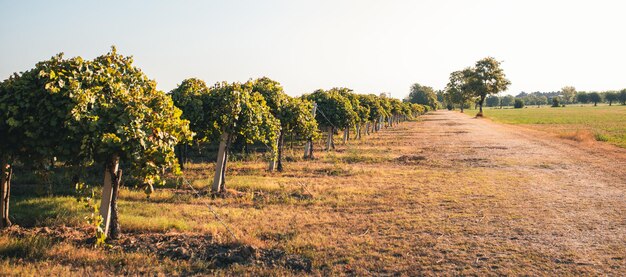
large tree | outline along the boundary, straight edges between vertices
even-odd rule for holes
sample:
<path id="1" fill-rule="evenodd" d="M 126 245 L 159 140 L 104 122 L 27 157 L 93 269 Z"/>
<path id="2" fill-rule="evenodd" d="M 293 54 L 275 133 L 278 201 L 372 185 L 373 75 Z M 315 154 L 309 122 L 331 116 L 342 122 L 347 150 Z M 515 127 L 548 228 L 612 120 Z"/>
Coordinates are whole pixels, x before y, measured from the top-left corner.
<path id="1" fill-rule="evenodd" d="M 512 106 L 514 104 L 515 98 L 515 97 L 511 95 L 507 95 L 503 97 L 502 96 L 500 104 L 502 108 L 502 106 Z"/>
<path id="2" fill-rule="evenodd" d="M 589 102 L 589 96 L 586 92 L 582 91 L 584 92 L 578 92 L 576 96 L 576 101 L 580 103 L 585 104 Z"/>
<path id="3" fill-rule="evenodd" d="M 485 98 L 489 95 L 496 94 L 505 90 L 506 90 L 511 83 L 506 77 L 503 70 L 500 67 L 501 63 L 494 58 L 488 57 L 477 62 L 474 69 L 476 80 L 476 89 L 475 91 L 476 95 L 479 99 L 478 103 L 480 108 L 480 110 L 477 116 L 482 116 L 483 112 L 482 108 L 484 103 Z"/>
<path id="4" fill-rule="evenodd" d="M 575 87 L 571 86 L 566 86 L 561 89 L 561 93 L 564 101 L 569 104 L 574 103 L 575 101 L 577 91 L 576 91 Z"/>
<path id="5" fill-rule="evenodd" d="M 612 106 L 612 103 L 619 100 L 619 96 L 617 92 L 613 91 L 608 91 L 604 93 L 604 97 L 605 99 L 609 104 L 609 106 Z"/>
<path id="6" fill-rule="evenodd" d="M 477 89 L 477 85 L 475 75 L 471 68 L 466 68 L 465 70 L 452 72 L 449 77 L 449 81 L 446 88 L 447 99 L 454 104 L 459 104 L 461 112 L 464 112 L 464 108 L 466 104 L 471 102 L 474 97 L 475 99 L 475 90 Z"/>
<path id="7" fill-rule="evenodd" d="M 406 100 L 409 102 L 418 104 L 427 105 L 434 109 L 438 109 L 438 103 L 436 94 L 433 88 L 428 86 L 423 86 L 417 83 L 416 83 L 411 86 L 409 95 Z"/>
<path id="8" fill-rule="evenodd" d="M 619 101 L 623 104 L 621 105 L 626 105 L 626 89 L 624 89 L 619 92 L 619 98 L 618 96 Z"/>
<path id="9" fill-rule="evenodd" d="M 590 92 L 592 93 L 588 93 L 589 102 L 593 102 L 595 107 L 596 105 L 597 107 L 597 103 L 602 101 L 602 96 L 597 92 Z"/>
<path id="10" fill-rule="evenodd" d="M 491 95 L 486 98 L 486 106 L 489 107 L 495 107 L 499 106 L 500 102 L 500 97 L 499 97 L 495 95 Z"/>
<path id="11" fill-rule="evenodd" d="M 535 102 L 536 100 L 536 104 L 539 108 L 541 105 L 545 105 L 548 104 L 548 100 L 546 96 L 542 95 L 538 96 L 537 95 Z"/>

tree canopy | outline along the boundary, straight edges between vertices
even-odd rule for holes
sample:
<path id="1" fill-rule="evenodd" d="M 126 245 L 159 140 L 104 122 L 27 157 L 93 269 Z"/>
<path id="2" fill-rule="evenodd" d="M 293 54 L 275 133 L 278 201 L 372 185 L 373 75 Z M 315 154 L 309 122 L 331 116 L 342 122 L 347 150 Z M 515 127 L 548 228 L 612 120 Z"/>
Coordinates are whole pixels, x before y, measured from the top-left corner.
<path id="1" fill-rule="evenodd" d="M 608 91 L 604 93 L 604 97 L 607 102 L 609 102 L 609 105 L 612 105 L 612 103 L 619 100 L 619 96 L 617 92 L 612 91 Z"/>
<path id="2" fill-rule="evenodd" d="M 563 100 L 568 103 L 573 103 L 575 100 L 577 91 L 576 91 L 575 87 L 571 86 L 566 86 L 561 89 L 561 93 L 563 97 Z"/>
<path id="3" fill-rule="evenodd" d="M 162 167 L 178 168 L 173 148 L 179 141 L 192 138 L 187 121 L 180 119 L 181 113 L 166 94 L 156 89 L 156 83 L 148 79 L 142 71 L 132 65 L 132 58 L 119 55 L 113 46 L 111 52 L 88 62 L 79 57 L 64 60 L 62 54 L 37 64 L 34 69 L 13 76 L 3 84 L 5 95 L 1 96 L 0 112 L 9 124 L 9 139 L 20 140 L 20 151 L 28 151 L 20 154 L 29 159 L 59 157 L 61 161 L 90 164 L 94 161 L 105 161 L 115 155 L 127 162 L 131 171 L 145 182 L 151 184 L 160 180 L 159 173 Z"/>
<path id="4" fill-rule="evenodd" d="M 434 109 L 438 109 L 438 103 L 436 94 L 433 88 L 428 86 L 423 86 L 417 83 L 416 83 L 411 86 L 409 95 L 406 100 L 409 102 L 419 104 L 430 106 Z"/>
<path id="5" fill-rule="evenodd" d="M 37 64 L 34 69 L 14 75 L 0 85 L 0 119 L 3 129 L 1 139 L 2 192 L 10 187 L 4 173 L 13 161 L 18 160 L 25 164 L 37 165 L 54 157 L 68 164 L 90 165 L 97 161 L 105 166 L 105 181 L 100 211 L 105 228 L 97 227 L 99 242 L 107 236 L 109 221 L 116 231 L 110 234 L 115 237 L 119 232 L 117 221 L 117 193 L 121 179 L 121 173 L 118 168 L 119 162 L 123 162 L 130 174 L 151 188 L 153 184 L 164 184 L 161 175 L 169 167 L 176 174 L 180 173 L 173 147 L 181 141 L 190 140 L 193 134 L 189 129 L 189 122 L 180 118 L 182 111 L 175 107 L 170 97 L 156 89 L 156 82 L 148 79 L 142 71 L 133 65 L 132 57 L 121 56 L 113 46 L 111 52 L 88 61 L 78 57 L 66 59 L 60 54 Z M 11 225 L 5 219 L 8 208 L 4 208 L 2 226 Z M 3 207 L 8 203 L 8 199 L 0 200 Z"/>
<path id="6" fill-rule="evenodd" d="M 478 61 L 473 69 L 475 74 L 476 82 L 471 82 L 471 84 L 476 86 L 475 93 L 479 100 L 480 110 L 479 115 L 482 115 L 482 106 L 487 95 L 497 94 L 507 89 L 511 82 L 506 77 L 503 70 L 500 67 L 501 63 L 494 58 L 488 57 Z"/>
<path id="7" fill-rule="evenodd" d="M 319 125 L 324 128 L 341 128 L 352 125 L 358 114 L 354 111 L 350 100 L 341 94 L 336 90 L 331 90 L 327 91 L 319 89 L 312 93 L 302 96 L 302 98 L 317 103 L 318 107 L 318 111 L 316 115 L 316 119 Z"/>
<path id="8" fill-rule="evenodd" d="M 626 89 L 624 89 L 620 91 L 619 94 L 618 98 L 620 102 L 624 105 L 626 105 Z"/>
<path id="9" fill-rule="evenodd" d="M 458 104 L 460 107 L 462 113 L 465 105 L 470 102 L 475 96 L 475 90 L 477 89 L 477 85 L 476 76 L 471 68 L 466 68 L 465 70 L 452 72 L 450 75 L 448 84 L 446 85 L 445 96 L 447 100 L 453 104 Z"/>
<path id="10" fill-rule="evenodd" d="M 596 105 L 597 107 L 597 103 L 602 101 L 602 96 L 597 92 L 592 92 L 587 94 L 588 96 L 589 102 L 593 102 L 595 107 Z"/>

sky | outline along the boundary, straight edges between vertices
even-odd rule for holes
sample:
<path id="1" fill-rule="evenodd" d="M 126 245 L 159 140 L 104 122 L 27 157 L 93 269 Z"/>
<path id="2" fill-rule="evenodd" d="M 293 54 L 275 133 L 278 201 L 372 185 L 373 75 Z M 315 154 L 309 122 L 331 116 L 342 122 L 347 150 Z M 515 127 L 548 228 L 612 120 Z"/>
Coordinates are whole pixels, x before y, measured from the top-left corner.
<path id="1" fill-rule="evenodd" d="M 64 51 L 66 57 L 80 56 L 90 59 L 108 52 L 113 44 L 121 54 L 133 56 L 136 65 L 157 82 L 159 90 L 170 91 L 186 78 L 197 77 L 211 84 L 220 81 L 241 81 L 266 76 L 280 82 L 287 93 L 293 96 L 309 93 L 319 88 L 348 87 L 360 93 L 390 92 L 394 98 L 405 98 L 413 82 L 443 90 L 451 72 L 470 66 L 480 59 L 491 55 L 502 62 L 502 67 L 512 84 L 504 94 L 516 94 L 522 91 L 557 91 L 565 85 L 575 86 L 579 91 L 600 91 L 626 88 L 626 1 L 534 1 L 476 1 L 333 0 L 161 1 L 57 1 L 0 0 L 0 79 L 4 80 L 13 73 L 28 70 L 38 62 Z"/>

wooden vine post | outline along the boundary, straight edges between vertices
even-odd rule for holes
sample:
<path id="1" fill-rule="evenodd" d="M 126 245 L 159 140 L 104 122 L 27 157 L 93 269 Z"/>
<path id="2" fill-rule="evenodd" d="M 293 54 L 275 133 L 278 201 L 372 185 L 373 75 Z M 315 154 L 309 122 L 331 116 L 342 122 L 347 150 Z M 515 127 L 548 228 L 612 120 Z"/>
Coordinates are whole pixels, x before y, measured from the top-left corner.
<path id="1" fill-rule="evenodd" d="M 326 151 L 330 151 L 332 146 L 333 135 L 334 129 L 333 131 L 333 127 L 328 127 L 328 131 L 327 142 Z"/>
<path id="2" fill-rule="evenodd" d="M 225 132 L 220 136 L 220 142 L 215 169 L 215 173 L 214 178 L 212 189 L 212 193 L 215 194 L 222 192 L 225 190 L 224 182 L 226 162 L 227 156 L 227 147 L 229 138 L 229 134 Z"/>
<path id="3" fill-rule="evenodd" d="M 12 171 L 12 169 L 10 165 L 3 161 L 0 164 L 1 167 L 0 172 L 0 228 L 10 227 L 12 224 L 9 217 L 9 210 L 10 190 L 10 186 Z"/>
<path id="4" fill-rule="evenodd" d="M 274 152 L 274 150 L 273 149 L 271 154 L 272 156 L 269 163 L 269 167 L 268 171 L 271 172 L 272 172 L 276 169 L 277 163 L 277 157 L 278 153 Z M 280 145 L 279 142 L 281 139 L 283 135 L 283 131 L 281 129 L 277 138 L 277 145 Z M 280 151 L 280 149 L 277 149 L 277 151 Z"/>
<path id="5" fill-rule="evenodd" d="M 309 138 L 306 143 L 305 145 L 304 154 L 304 158 L 307 159 L 313 159 L 313 142 L 311 138 Z M 313 104 L 312 111 L 312 118 L 315 118 L 316 114 L 317 107 L 317 103 L 314 102 Z"/>
<path id="6" fill-rule="evenodd" d="M 104 174 L 104 182 L 102 192 L 102 196 L 100 208 L 100 213 L 102 217 L 103 221 L 103 230 L 104 234 L 109 234 L 109 229 L 111 221 L 112 206 L 112 202 L 114 187 L 119 185 L 119 180 L 118 176 L 119 168 L 119 156 L 115 156 L 105 165 Z"/>

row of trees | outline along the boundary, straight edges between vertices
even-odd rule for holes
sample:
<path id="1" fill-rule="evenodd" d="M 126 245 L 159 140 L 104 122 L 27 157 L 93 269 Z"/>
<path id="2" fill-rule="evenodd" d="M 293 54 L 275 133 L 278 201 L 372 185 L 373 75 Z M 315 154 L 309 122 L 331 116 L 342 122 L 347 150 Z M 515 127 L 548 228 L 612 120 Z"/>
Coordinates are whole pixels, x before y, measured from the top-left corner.
<path id="1" fill-rule="evenodd" d="M 439 104 L 442 99 L 439 99 L 439 90 L 437 93 L 431 86 L 425 86 L 418 84 L 420 83 L 416 83 L 411 86 L 409 94 L 403 101 L 412 103 L 419 104 L 430 107 L 432 109 L 439 109 Z"/>
<path id="2" fill-rule="evenodd" d="M 595 106 L 598 103 L 605 102 L 611 105 L 615 102 L 619 102 L 626 105 L 626 89 L 622 89 L 621 91 L 589 92 L 577 91 L 574 86 L 566 86 L 561 89 L 560 93 L 555 97 L 558 97 L 558 101 L 563 104 L 588 103 L 594 103 Z"/>
<path id="3" fill-rule="evenodd" d="M 313 139 L 319 137 L 318 129 L 327 133 L 327 151 L 334 148 L 333 135 L 341 129 L 344 133 L 344 143 L 349 139 L 350 130 L 354 128 L 356 139 L 360 139 L 363 134 L 367 135 L 380 129 L 383 125 L 389 126 L 424 113 L 428 109 L 422 105 L 400 102 L 399 100 L 372 94 L 357 94 L 346 88 L 333 88 L 329 90 L 320 90 L 298 97 L 290 97 L 284 91 L 280 83 L 265 77 L 243 83 L 218 83 L 209 88 L 204 81 L 194 78 L 185 80 L 175 89 L 170 92 L 175 105 L 183 111 L 183 118 L 190 121 L 191 130 L 197 134 L 194 139 L 195 144 L 219 142 L 216 171 L 212 190 L 213 194 L 225 192 L 226 166 L 233 142 L 238 139 L 248 143 L 260 142 L 270 147 L 272 155 L 269 170 L 283 171 L 283 150 L 286 136 L 307 142 L 305 158 L 313 158 Z"/>
<path id="4" fill-rule="evenodd" d="M 537 96 L 532 94 L 521 97 L 515 97 L 511 95 L 501 96 L 492 95 L 486 98 L 486 107 L 498 107 L 503 108 L 501 107 L 515 106 L 517 100 L 518 105 L 516 106 L 520 107 L 520 102 L 522 107 L 525 105 L 535 105 L 539 106 L 548 104 L 551 99 L 549 99 L 545 96 L 541 95 Z"/>
<path id="5" fill-rule="evenodd" d="M 350 129 L 354 129 L 356 139 L 427 112 L 430 107 L 372 94 L 357 94 L 346 88 L 320 90 L 298 97 L 288 97 L 279 83 L 268 78 L 262 78 L 242 83 L 221 82 L 209 87 L 201 80 L 193 78 L 185 80 L 168 94 L 156 89 L 156 83 L 133 65 L 132 57 L 120 56 L 113 46 L 111 52 L 91 60 L 84 60 L 79 57 L 67 59 L 61 54 L 39 63 L 32 70 L 14 75 L 0 84 L 0 209 L 1 214 L 0 227 L 12 225 L 9 219 L 10 183 L 14 165 L 18 163 L 34 169 L 46 167 L 52 160 L 77 168 L 103 164 L 104 184 L 100 209 L 102 217 L 102 233 L 115 237 L 119 234 L 117 199 L 123 168 L 127 176 L 131 176 L 147 187 L 164 183 L 163 173 L 167 170 L 180 175 L 181 153 L 174 148 L 196 143 L 220 143 L 212 192 L 219 193 L 225 190 L 226 167 L 231 146 L 238 139 L 248 143 L 258 142 L 267 145 L 272 154 L 270 169 L 283 170 L 282 151 L 286 135 L 308 142 L 305 157 L 313 158 L 313 140 L 319 136 L 321 130 L 328 133 L 327 150 L 334 148 L 333 133 L 344 130 L 344 141 L 349 140 Z"/>
<path id="6" fill-rule="evenodd" d="M 430 110 L 431 108 L 423 105 L 406 102 L 402 102 L 397 99 L 386 97 L 385 94 L 376 95 L 372 94 L 355 94 L 352 90 L 345 88 L 335 88 L 328 90 L 317 90 L 310 94 L 303 95 L 302 98 L 317 103 L 318 110 L 317 119 L 321 129 L 327 131 L 327 150 L 334 148 L 333 134 L 339 130 L 343 130 L 344 136 L 344 142 L 349 139 L 350 129 L 354 127 L 356 139 L 361 138 L 362 134 L 369 135 L 370 133 L 379 131 L 384 126 L 390 127 L 398 123 L 403 120 L 413 118 Z"/>
<path id="7" fill-rule="evenodd" d="M 584 103 L 582 104 L 590 103 L 594 103 L 594 107 L 599 103 L 605 102 L 611 105 L 615 102 L 619 102 L 623 105 L 626 105 L 626 88 L 618 92 L 616 91 L 609 91 L 598 93 L 600 92 L 576 92 L 575 103 Z"/>
<path id="8" fill-rule="evenodd" d="M 626 89 L 620 91 L 592 92 L 576 92 L 575 88 L 571 87 L 564 87 L 561 93 L 555 94 L 548 97 L 545 94 L 537 92 L 528 94 L 524 93 L 514 97 L 510 95 L 502 96 L 501 97 L 494 95 L 487 97 L 486 104 L 489 107 L 494 107 L 513 106 L 516 100 L 520 100 L 527 105 L 534 105 L 538 106 L 550 104 L 554 106 L 559 106 L 569 104 L 582 103 L 580 104 L 593 103 L 594 105 L 605 102 L 611 105 L 616 102 L 626 105 Z"/>
<path id="9" fill-rule="evenodd" d="M 279 83 L 268 78 L 262 78 L 244 83 L 232 83 L 222 82 L 209 87 L 201 80 L 193 78 L 184 80 L 179 86 L 170 93 L 174 102 L 183 112 L 183 118 L 189 120 L 191 128 L 196 134 L 193 141 L 197 144 L 208 142 L 219 142 L 219 147 L 216 168 L 212 190 L 213 193 L 223 193 L 226 188 L 226 167 L 231 146 L 235 140 L 240 139 L 247 143 L 261 142 L 270 148 L 272 155 L 270 169 L 274 170 L 276 159 L 278 170 L 282 170 L 282 150 L 286 133 L 295 133 L 304 138 L 311 139 L 315 136 L 317 124 L 311 112 L 312 103 L 298 98 L 291 98 L 285 93 Z"/>
<path id="10" fill-rule="evenodd" d="M 475 66 L 466 68 L 462 70 L 450 73 L 449 81 L 445 89 L 443 96 L 444 100 L 447 104 L 448 108 L 452 108 L 458 104 L 462 113 L 466 106 L 475 103 L 481 108 L 476 116 L 483 116 L 483 111 L 482 109 L 488 96 L 497 94 L 502 91 L 506 90 L 511 83 L 506 77 L 503 70 L 500 67 L 501 63 L 492 57 L 487 57 L 476 62 Z"/>

